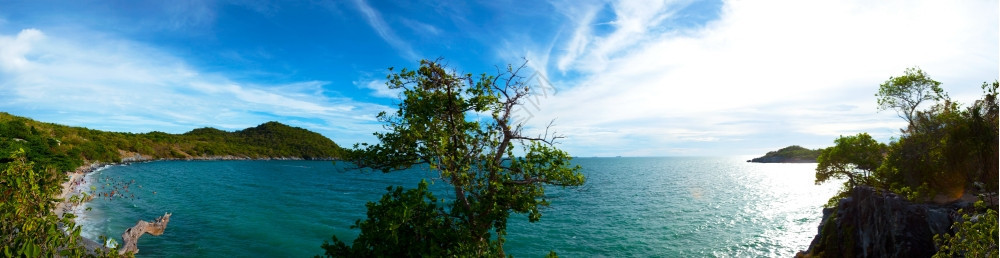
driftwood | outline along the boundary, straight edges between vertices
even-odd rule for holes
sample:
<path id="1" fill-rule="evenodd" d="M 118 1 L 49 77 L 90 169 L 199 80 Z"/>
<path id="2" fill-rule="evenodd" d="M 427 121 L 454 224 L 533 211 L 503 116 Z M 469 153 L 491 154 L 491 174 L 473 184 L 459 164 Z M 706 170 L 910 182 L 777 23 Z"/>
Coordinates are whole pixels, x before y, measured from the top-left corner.
<path id="1" fill-rule="evenodd" d="M 122 255 L 130 252 L 134 254 L 139 252 L 136 244 L 138 240 L 143 234 L 148 233 L 155 236 L 161 235 L 164 231 L 170 219 L 171 213 L 165 213 L 165 215 L 158 218 L 152 223 L 140 220 L 136 225 L 128 229 L 122 234 L 123 246 L 118 253 Z"/>

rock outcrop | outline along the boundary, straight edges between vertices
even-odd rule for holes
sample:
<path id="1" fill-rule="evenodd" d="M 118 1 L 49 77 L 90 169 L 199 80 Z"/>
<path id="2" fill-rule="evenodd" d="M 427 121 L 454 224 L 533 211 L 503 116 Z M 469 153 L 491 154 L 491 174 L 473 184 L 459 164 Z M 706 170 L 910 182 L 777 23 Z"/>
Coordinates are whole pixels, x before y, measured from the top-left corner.
<path id="1" fill-rule="evenodd" d="M 795 255 L 799 257 L 930 257 L 937 251 L 932 238 L 935 234 L 952 233 L 950 228 L 958 209 L 971 206 L 964 202 L 947 205 L 921 204 L 912 203 L 895 194 L 877 190 L 869 187 L 855 187 L 849 197 L 840 200 L 836 207 L 824 209 L 818 235 L 812 241 L 808 250 Z"/>
<path id="2" fill-rule="evenodd" d="M 140 252 L 136 245 L 137 241 L 143 234 L 148 233 L 155 236 L 161 235 L 164 231 L 170 219 L 171 213 L 164 213 L 166 214 L 158 218 L 152 223 L 140 220 L 136 225 L 128 229 L 122 234 L 123 244 L 122 248 L 119 250 L 119 254 L 122 255 L 130 252 L 134 254 Z"/>

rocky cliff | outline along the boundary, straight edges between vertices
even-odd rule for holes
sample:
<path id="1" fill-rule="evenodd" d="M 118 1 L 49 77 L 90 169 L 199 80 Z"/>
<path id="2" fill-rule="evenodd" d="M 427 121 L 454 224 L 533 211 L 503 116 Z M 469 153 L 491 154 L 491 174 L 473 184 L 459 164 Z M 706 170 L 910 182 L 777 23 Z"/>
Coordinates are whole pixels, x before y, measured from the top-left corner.
<path id="1" fill-rule="evenodd" d="M 950 228 L 955 218 L 958 209 L 972 206 L 967 201 L 947 205 L 921 204 L 912 203 L 895 194 L 881 191 L 868 187 L 855 187 L 849 197 L 842 199 L 835 207 L 824 209 L 824 215 L 817 235 L 811 243 L 808 250 L 799 253 L 795 257 L 930 257 L 937 251 L 932 238 L 935 234 L 952 233 Z"/>

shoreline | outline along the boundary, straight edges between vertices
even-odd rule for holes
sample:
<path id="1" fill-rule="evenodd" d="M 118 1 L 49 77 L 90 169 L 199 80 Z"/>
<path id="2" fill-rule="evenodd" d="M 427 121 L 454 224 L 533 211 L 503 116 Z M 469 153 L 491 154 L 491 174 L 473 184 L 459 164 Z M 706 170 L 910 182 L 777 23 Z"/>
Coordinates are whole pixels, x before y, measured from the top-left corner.
<path id="1" fill-rule="evenodd" d="M 89 200 L 88 199 L 80 200 L 79 203 L 73 203 L 69 199 L 74 196 L 85 192 L 86 189 L 90 184 L 87 178 L 89 174 L 105 169 L 118 164 L 106 164 L 98 162 L 90 165 L 84 165 L 71 172 L 64 172 L 70 179 L 60 185 L 64 188 L 57 197 L 60 201 L 57 204 L 55 208 L 56 215 L 61 218 L 64 213 L 73 213 L 75 214 L 74 209 Z"/>
<path id="2" fill-rule="evenodd" d="M 92 173 L 111 167 L 116 164 L 110 164 L 98 162 L 79 167 L 74 171 L 68 172 L 64 172 L 70 179 L 60 185 L 64 188 L 57 197 L 59 201 L 53 209 L 53 211 L 58 218 L 63 218 L 66 213 L 70 213 L 74 215 L 73 221 L 76 226 L 80 226 L 79 221 L 80 216 L 83 211 L 82 209 L 85 203 L 93 198 L 89 194 L 86 199 L 79 195 L 85 191 L 90 186 L 89 177 Z M 96 249 L 105 247 L 103 245 L 92 239 L 86 237 L 81 234 L 81 241 L 85 248 L 86 252 L 91 253 Z M 74 203 L 70 199 L 74 196 L 80 196 L 81 199 Z"/>
<path id="3" fill-rule="evenodd" d="M 132 155 L 124 155 L 120 162 L 104 163 L 106 162 L 97 162 L 81 166 L 73 171 L 63 172 L 69 179 L 61 184 L 62 190 L 56 197 L 58 201 L 52 211 L 61 219 L 66 213 L 70 213 L 74 215 L 74 222 L 76 226 L 81 226 L 80 219 L 85 207 L 86 202 L 94 198 L 91 194 L 75 203 L 70 200 L 73 196 L 77 196 L 86 191 L 91 184 L 89 176 L 93 173 L 116 166 L 129 165 L 135 163 L 141 163 L 161 161 L 284 161 L 291 160 L 314 161 L 328 161 L 339 160 L 331 157 L 323 158 L 279 157 L 253 158 L 245 156 L 235 156 L 231 155 L 217 156 L 202 156 L 183 158 L 165 158 L 155 159 L 146 155 L 136 154 Z M 105 248 L 105 246 L 92 239 L 86 237 L 81 234 L 81 239 L 88 253 L 98 248 Z"/>

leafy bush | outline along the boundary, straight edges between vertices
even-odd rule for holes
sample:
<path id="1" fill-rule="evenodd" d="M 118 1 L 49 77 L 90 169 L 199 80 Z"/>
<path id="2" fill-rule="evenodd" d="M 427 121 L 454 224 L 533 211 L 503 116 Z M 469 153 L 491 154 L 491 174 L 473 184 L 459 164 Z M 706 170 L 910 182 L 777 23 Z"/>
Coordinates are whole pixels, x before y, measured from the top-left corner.
<path id="1" fill-rule="evenodd" d="M 66 214 L 61 218 L 54 213 L 55 201 L 52 197 L 61 191 L 60 182 L 65 178 L 53 176 L 45 171 L 36 171 L 32 163 L 27 161 L 24 150 L 20 149 L 14 151 L 4 151 L 0 154 L 6 157 L 0 164 L 0 197 L 0 245 L 4 256 L 38 257 L 67 256 L 75 257 L 88 256 L 116 257 L 114 250 L 94 250 L 94 252 L 86 252 L 80 234 L 80 227 L 75 225 L 72 214 Z"/>
<path id="2" fill-rule="evenodd" d="M 985 210 L 985 212 L 977 214 L 974 211 L 966 212 L 959 210 L 962 215 L 961 220 L 954 222 L 952 226 L 955 234 L 945 234 L 935 235 L 934 240 L 939 251 L 934 255 L 935 258 L 954 257 L 998 257 L 998 247 L 997 240 L 1000 235 L 998 231 L 998 214 L 996 210 L 986 208 L 983 202 L 980 201 L 975 204 L 975 210 Z"/>

